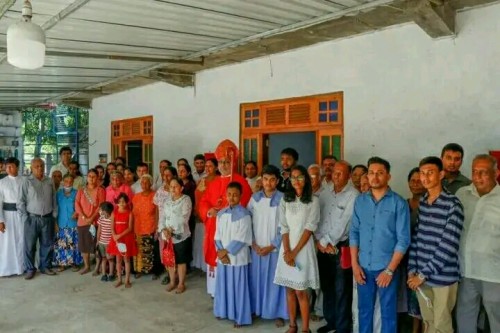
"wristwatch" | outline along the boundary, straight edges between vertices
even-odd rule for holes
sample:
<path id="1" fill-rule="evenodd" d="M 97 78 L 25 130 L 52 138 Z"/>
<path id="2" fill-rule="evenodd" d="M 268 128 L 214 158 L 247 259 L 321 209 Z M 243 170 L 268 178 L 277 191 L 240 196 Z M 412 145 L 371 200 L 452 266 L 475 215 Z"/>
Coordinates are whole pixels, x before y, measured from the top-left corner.
<path id="1" fill-rule="evenodd" d="M 426 278 L 422 273 L 418 273 L 417 277 L 422 281 L 425 281 L 426 279 Z"/>
<path id="2" fill-rule="evenodd" d="M 384 270 L 384 273 L 390 276 L 393 276 L 394 273 L 391 269 L 387 268 Z"/>

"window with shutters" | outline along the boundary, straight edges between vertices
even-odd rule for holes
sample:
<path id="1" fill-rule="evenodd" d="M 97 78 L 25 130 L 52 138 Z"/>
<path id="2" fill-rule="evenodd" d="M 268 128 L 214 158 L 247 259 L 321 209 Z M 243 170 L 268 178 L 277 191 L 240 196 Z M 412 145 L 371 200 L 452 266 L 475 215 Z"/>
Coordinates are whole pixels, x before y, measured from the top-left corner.
<path id="1" fill-rule="evenodd" d="M 240 134 L 241 163 L 250 159 L 257 161 L 259 169 L 263 167 L 264 156 L 268 151 L 266 144 L 268 135 L 279 133 L 302 132 L 316 132 L 316 157 L 318 164 L 324 155 L 333 154 L 338 158 L 342 158 L 343 152 L 343 92 L 300 97 L 271 101 L 265 101 L 241 104 L 240 111 Z"/>

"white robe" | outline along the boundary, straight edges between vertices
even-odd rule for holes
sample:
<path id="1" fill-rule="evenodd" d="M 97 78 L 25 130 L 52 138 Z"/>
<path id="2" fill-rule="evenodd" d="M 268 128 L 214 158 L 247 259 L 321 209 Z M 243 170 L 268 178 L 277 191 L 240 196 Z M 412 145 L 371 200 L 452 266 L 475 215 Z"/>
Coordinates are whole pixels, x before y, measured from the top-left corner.
<path id="1" fill-rule="evenodd" d="M 0 234 L 0 276 L 21 275 L 24 271 L 24 226 L 17 211 L 3 211 L 3 203 L 16 203 L 20 186 L 22 180 L 22 176 L 14 177 L 8 176 L 0 180 L 0 222 L 5 222 L 5 232 Z"/>

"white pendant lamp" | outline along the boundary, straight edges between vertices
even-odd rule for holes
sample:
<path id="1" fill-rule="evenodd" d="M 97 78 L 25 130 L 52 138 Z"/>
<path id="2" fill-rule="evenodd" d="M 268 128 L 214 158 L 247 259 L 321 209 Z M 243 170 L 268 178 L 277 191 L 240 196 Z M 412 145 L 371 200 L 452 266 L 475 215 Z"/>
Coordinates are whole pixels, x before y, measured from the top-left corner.
<path id="1" fill-rule="evenodd" d="M 23 5 L 21 21 L 10 25 L 7 31 L 7 59 L 10 64 L 21 69 L 38 69 L 44 65 L 45 55 L 45 34 L 41 27 L 31 22 L 32 14 L 32 10 L 31 3 L 27 0 L 26 0 Z"/>

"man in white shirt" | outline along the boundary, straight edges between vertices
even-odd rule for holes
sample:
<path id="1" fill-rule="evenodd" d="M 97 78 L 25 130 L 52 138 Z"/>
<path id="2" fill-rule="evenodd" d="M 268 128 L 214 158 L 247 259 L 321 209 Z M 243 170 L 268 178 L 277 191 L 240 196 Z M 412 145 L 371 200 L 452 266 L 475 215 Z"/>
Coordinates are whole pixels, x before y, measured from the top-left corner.
<path id="1" fill-rule="evenodd" d="M 344 333 L 350 332 L 352 316 L 351 312 L 353 279 L 352 268 L 343 266 L 341 260 L 342 252 L 349 251 L 349 243 L 348 238 L 355 200 L 360 193 L 349 183 L 351 176 L 351 165 L 344 161 L 339 161 L 334 164 L 332 175 L 333 189 L 325 188 L 320 195 L 320 223 L 315 235 L 318 252 L 318 262 L 323 300 L 323 313 L 326 321 L 326 325 L 318 329 L 319 333 L 335 332 Z"/>
<path id="2" fill-rule="evenodd" d="M 500 173 L 498 169 L 496 159 L 489 155 L 484 154 L 475 156 L 472 165 L 472 184 L 460 188 L 456 194 L 464 206 L 465 221 L 460 244 L 460 259 L 462 279 L 459 285 L 457 307 L 457 327 L 459 333 L 477 332 L 477 320 L 482 302 L 490 323 L 491 332 L 500 332 L 500 197 L 500 187 L 497 183 L 496 179 Z"/>
<path id="3" fill-rule="evenodd" d="M 136 194 L 140 193 L 142 192 L 141 181 L 141 177 L 144 175 L 149 173 L 148 166 L 146 163 L 140 162 L 137 166 L 136 172 L 138 177 L 138 179 L 131 187 L 133 193 Z"/>
<path id="4" fill-rule="evenodd" d="M 63 177 L 68 173 L 69 169 L 69 165 L 71 161 L 72 155 L 72 150 L 69 146 L 65 146 L 61 148 L 60 149 L 59 153 L 60 157 L 60 162 L 57 164 L 52 166 L 49 173 L 49 177 L 51 177 L 53 172 L 57 170 L 61 171 Z"/>
<path id="5" fill-rule="evenodd" d="M 205 177 L 206 176 L 205 167 L 205 158 L 203 154 L 196 154 L 194 158 L 194 165 L 195 169 L 192 173 L 194 179 L 196 183 L 198 183 L 200 179 Z"/>
<path id="6" fill-rule="evenodd" d="M 322 184 L 323 188 L 328 188 L 329 190 L 333 190 L 333 182 L 332 178 L 333 168 L 337 160 L 335 156 L 331 155 L 328 155 L 323 157 L 322 161 L 323 175 Z"/>

